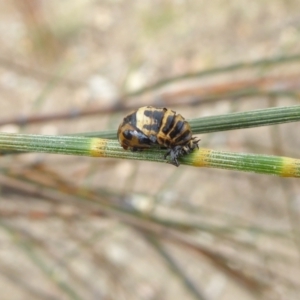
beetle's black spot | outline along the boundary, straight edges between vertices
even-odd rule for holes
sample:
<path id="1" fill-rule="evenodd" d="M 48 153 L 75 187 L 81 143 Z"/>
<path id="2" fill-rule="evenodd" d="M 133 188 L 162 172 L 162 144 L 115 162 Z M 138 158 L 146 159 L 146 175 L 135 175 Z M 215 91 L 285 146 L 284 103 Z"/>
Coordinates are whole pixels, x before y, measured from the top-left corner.
<path id="1" fill-rule="evenodd" d="M 136 138 L 137 136 L 138 142 L 141 145 L 151 145 L 152 143 L 150 139 L 143 133 L 139 131 L 135 133 Z"/>
<path id="2" fill-rule="evenodd" d="M 145 136 L 143 136 L 139 138 L 139 144 L 142 145 L 151 145 L 152 143 L 150 139 Z"/>
<path id="3" fill-rule="evenodd" d="M 179 144 L 184 144 L 190 140 L 191 136 L 191 132 L 189 129 L 185 131 L 179 136 L 174 140 L 175 145 L 176 144 L 181 143 Z"/>
<path id="4" fill-rule="evenodd" d="M 167 135 L 167 134 L 173 126 L 175 121 L 175 115 L 169 115 L 167 118 L 167 119 L 163 128 L 162 127 L 162 132 Z"/>
<path id="5" fill-rule="evenodd" d="M 156 110 L 154 111 L 153 112 L 153 119 L 156 120 L 159 125 L 160 125 L 164 116 L 165 112 L 162 110 Z"/>
<path id="6" fill-rule="evenodd" d="M 152 116 L 152 110 L 144 110 L 144 115 L 151 118 Z"/>
<path id="7" fill-rule="evenodd" d="M 136 126 L 137 121 L 136 118 L 136 112 L 133 113 L 129 115 L 124 118 L 123 123 L 122 125 L 129 124 L 134 125 L 132 126 Z"/>
<path id="8" fill-rule="evenodd" d="M 123 137 L 124 135 L 125 139 L 130 140 L 132 139 L 132 131 L 128 130 L 125 130 L 123 133 Z"/>
<path id="9" fill-rule="evenodd" d="M 170 133 L 170 138 L 172 139 L 176 137 L 178 135 L 179 135 L 184 125 L 184 121 L 177 121 L 177 122 Z"/>
<path id="10" fill-rule="evenodd" d="M 154 131 L 152 132 L 158 133 L 159 131 L 159 127 L 157 123 L 155 122 L 156 123 L 148 124 L 143 125 L 143 130 Z"/>
<path id="11" fill-rule="evenodd" d="M 157 133 L 158 133 L 161 126 L 162 121 L 165 113 L 162 109 L 157 109 L 153 110 L 145 110 L 143 114 L 151 119 L 151 124 L 145 124 L 143 127 L 143 129 L 156 132 Z"/>
<path id="12" fill-rule="evenodd" d="M 165 112 L 162 110 L 157 110 L 153 112 L 153 118 L 154 124 L 152 125 L 154 125 L 152 129 L 153 130 L 156 132 L 159 132 Z"/>
<path id="13" fill-rule="evenodd" d="M 144 124 L 143 126 L 143 130 L 149 130 L 149 132 L 152 128 L 152 124 Z"/>
<path id="14" fill-rule="evenodd" d="M 136 126 L 137 122 L 136 116 L 136 112 L 132 113 L 132 114 L 128 116 L 130 118 L 129 123 L 133 125 L 134 126 Z"/>

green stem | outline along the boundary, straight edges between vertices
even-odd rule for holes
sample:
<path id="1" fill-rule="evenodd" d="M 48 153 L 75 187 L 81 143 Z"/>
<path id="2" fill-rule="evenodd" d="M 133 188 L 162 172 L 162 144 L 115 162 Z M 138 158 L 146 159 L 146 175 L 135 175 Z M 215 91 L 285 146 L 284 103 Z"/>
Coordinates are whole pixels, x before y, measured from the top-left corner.
<path id="1" fill-rule="evenodd" d="M 269 108 L 244 112 L 233 113 L 214 116 L 210 116 L 188 120 L 191 126 L 192 132 L 196 134 L 230 130 L 255 127 L 272 125 L 300 121 L 300 105 L 296 106 Z M 84 133 L 76 134 L 79 136 L 94 137 L 98 137 L 110 139 L 117 139 L 117 135 L 116 130 L 108 130 L 108 131 Z"/>
<path id="2" fill-rule="evenodd" d="M 168 162 L 164 157 L 166 150 L 155 148 L 139 152 L 124 151 L 117 141 L 95 138 L 91 138 L 72 136 L 52 136 L 36 135 L 14 134 L 1 134 L 0 136 L 0 150 L 7 150 L 31 152 L 40 152 L 61 154 L 80 155 L 99 157 L 105 157 L 164 162 Z M 300 177 L 300 160 L 284 157 L 255 154 L 247 154 L 217 151 L 201 148 L 179 159 L 180 163 L 198 167 L 210 167 L 259 173 L 270 174 L 287 177 Z"/>
<path id="3" fill-rule="evenodd" d="M 274 175 L 285 177 L 300 177 L 300 160 L 286 157 L 267 155 L 243 153 L 237 153 L 221 151 L 217 151 L 201 148 L 197 151 L 195 151 L 190 155 L 182 157 L 181 162 L 188 165 L 202 167 L 208 167 L 250 172 Z"/>
<path id="4" fill-rule="evenodd" d="M 272 125 L 298 121 L 300 121 L 300 104 L 299 106 L 279 107 L 263 109 L 245 112 L 234 113 L 222 115 L 205 117 L 200 118 L 191 120 L 189 122 L 191 126 L 193 133 L 204 133 L 222 131 L 239 129 Z"/>

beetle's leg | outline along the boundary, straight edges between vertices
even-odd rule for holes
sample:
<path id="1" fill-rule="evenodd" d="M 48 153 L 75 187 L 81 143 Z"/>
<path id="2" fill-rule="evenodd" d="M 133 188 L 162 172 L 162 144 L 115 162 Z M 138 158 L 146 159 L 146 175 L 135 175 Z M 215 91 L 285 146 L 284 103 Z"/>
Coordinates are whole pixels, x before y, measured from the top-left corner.
<path id="1" fill-rule="evenodd" d="M 172 151 L 170 154 L 171 154 L 171 158 L 166 162 L 170 164 L 171 164 L 177 167 L 180 165 L 176 157 L 172 155 Z"/>
<path id="2" fill-rule="evenodd" d="M 191 144 L 190 148 L 195 149 L 197 147 L 199 150 L 199 145 L 198 144 L 200 140 L 200 139 L 195 138 L 197 137 L 193 137 L 192 140 L 192 146 Z"/>
<path id="3" fill-rule="evenodd" d="M 177 159 L 182 155 L 182 146 L 177 146 L 171 149 L 171 163 L 174 165 L 178 167 L 180 164 Z"/>
<path id="4" fill-rule="evenodd" d="M 174 157 L 173 161 L 171 163 L 177 167 L 180 165 L 176 157 Z"/>
<path id="5" fill-rule="evenodd" d="M 190 148 L 187 146 L 183 146 L 185 147 L 182 147 L 180 155 L 181 154 L 182 155 L 189 154 L 190 152 Z"/>

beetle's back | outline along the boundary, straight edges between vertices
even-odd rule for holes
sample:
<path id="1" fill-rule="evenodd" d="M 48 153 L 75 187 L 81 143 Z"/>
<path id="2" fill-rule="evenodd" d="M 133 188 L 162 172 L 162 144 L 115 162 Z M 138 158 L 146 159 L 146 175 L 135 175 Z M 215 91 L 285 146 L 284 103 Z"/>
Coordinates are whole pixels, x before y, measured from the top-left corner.
<path id="1" fill-rule="evenodd" d="M 188 154 L 195 149 L 198 145 L 199 140 L 192 136 L 192 132 L 189 123 L 179 114 L 167 108 L 157 108 L 150 106 L 145 106 L 131 113 L 124 118 L 118 129 L 118 138 L 121 145 L 124 149 L 129 149 L 133 151 L 143 150 L 149 148 L 153 145 L 159 145 L 168 148 L 168 150 L 164 157 L 170 156 L 171 158 L 170 162 L 176 166 L 179 166 L 178 157 Z"/>
<path id="2" fill-rule="evenodd" d="M 118 135 L 122 130 L 123 134 L 121 144 L 138 148 L 147 148 L 151 144 L 158 144 L 165 147 L 173 147 L 179 145 L 185 145 L 191 140 L 192 136 L 190 125 L 181 115 L 170 109 L 164 108 L 157 108 L 150 106 L 144 106 L 126 116 L 119 128 Z M 135 131 L 136 129 L 137 131 L 131 138 L 130 133 Z M 149 138 L 145 140 L 144 136 Z"/>

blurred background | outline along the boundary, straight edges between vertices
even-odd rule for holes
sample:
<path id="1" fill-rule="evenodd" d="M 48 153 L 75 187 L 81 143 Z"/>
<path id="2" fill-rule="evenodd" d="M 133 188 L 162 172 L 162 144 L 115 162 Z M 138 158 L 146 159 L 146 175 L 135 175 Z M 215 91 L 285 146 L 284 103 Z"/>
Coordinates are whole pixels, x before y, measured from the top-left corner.
<path id="1" fill-rule="evenodd" d="M 200 169 L 184 166 L 176 168 L 168 164 L 45 154 L 2 155 L 0 162 L 0 278 L 1 300 L 46 299 L 215 299 L 300 299 L 300 180 L 213 169 Z M 146 105 L 165 106 L 178 112 L 188 119 L 277 106 L 299 105 L 300 27 L 300 2 L 295 0 L 233 1 L 199 1 L 177 0 L 154 1 L 94 0 L 16 0 L 0 2 L 0 132 L 59 135 L 116 129 L 124 116 L 133 108 Z M 298 122 L 276 126 L 221 132 L 202 135 L 200 145 L 211 149 L 299 157 L 300 140 Z"/>

